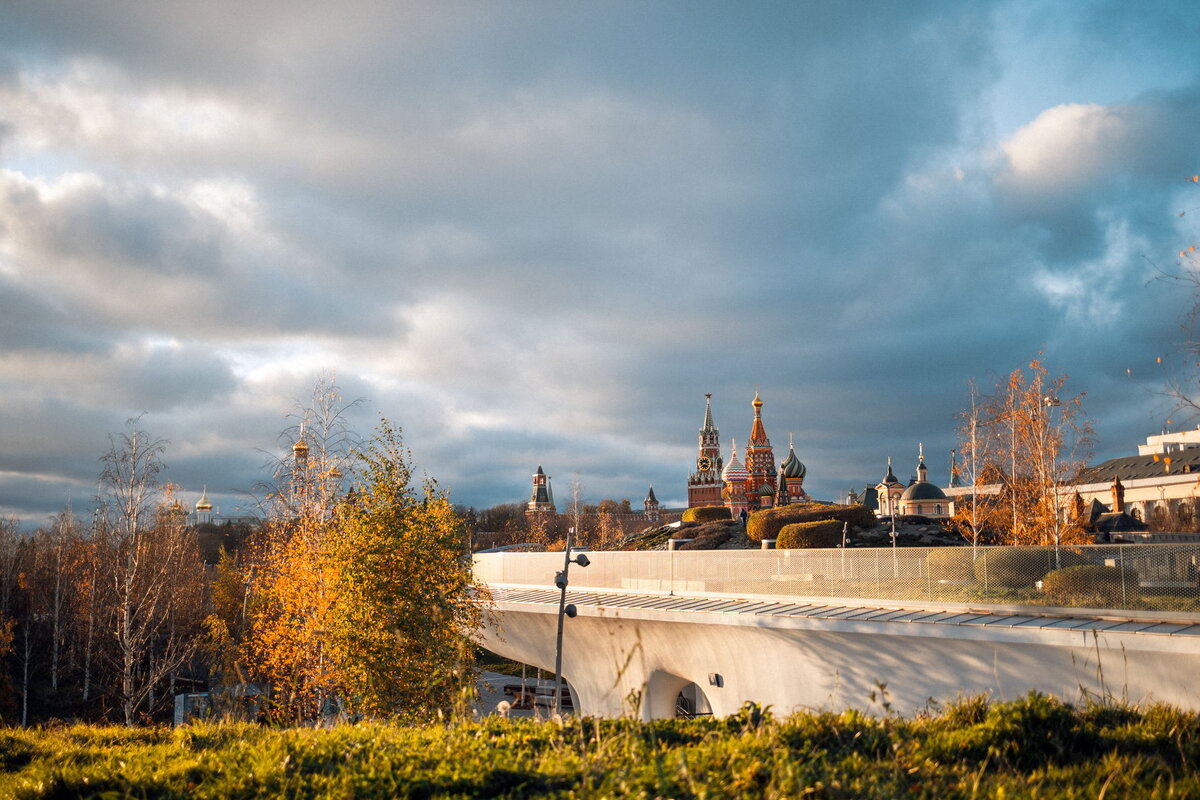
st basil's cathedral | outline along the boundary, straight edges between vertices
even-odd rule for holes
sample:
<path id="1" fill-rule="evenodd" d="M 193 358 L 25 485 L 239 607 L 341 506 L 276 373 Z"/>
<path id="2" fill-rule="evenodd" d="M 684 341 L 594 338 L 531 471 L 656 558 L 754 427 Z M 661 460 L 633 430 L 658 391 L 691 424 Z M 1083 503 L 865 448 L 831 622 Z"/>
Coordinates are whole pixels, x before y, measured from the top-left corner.
<path id="1" fill-rule="evenodd" d="M 719 434 L 712 417 L 711 394 L 706 394 L 706 408 L 703 424 L 699 432 L 699 450 L 695 470 L 688 478 L 688 507 L 726 505 L 736 519 L 741 513 L 777 506 L 808 499 L 802 487 L 807 468 L 796 456 L 793 443 L 789 442 L 789 454 L 777 470 L 772 448 L 762 420 L 763 402 L 757 392 L 752 403 L 754 416 L 744 455 L 744 463 L 738 458 L 736 440 L 732 442 L 730 458 L 726 463 L 720 453 Z"/>

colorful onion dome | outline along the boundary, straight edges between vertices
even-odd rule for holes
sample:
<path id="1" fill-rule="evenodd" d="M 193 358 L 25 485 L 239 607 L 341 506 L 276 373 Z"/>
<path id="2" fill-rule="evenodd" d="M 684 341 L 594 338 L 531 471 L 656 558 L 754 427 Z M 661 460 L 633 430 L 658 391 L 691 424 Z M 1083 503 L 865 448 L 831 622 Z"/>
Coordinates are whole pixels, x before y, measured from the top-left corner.
<path id="1" fill-rule="evenodd" d="M 789 479 L 797 479 L 802 481 L 806 475 L 806 467 L 797 457 L 794 451 L 794 444 L 791 440 L 789 443 L 789 453 L 786 459 L 782 463 L 779 468 L 780 473 L 785 477 Z"/>
<path id="2" fill-rule="evenodd" d="M 723 479 L 727 482 L 745 481 L 749 479 L 750 475 L 748 471 L 738 459 L 736 449 L 736 441 L 733 439 L 731 457 L 722 474 Z"/>

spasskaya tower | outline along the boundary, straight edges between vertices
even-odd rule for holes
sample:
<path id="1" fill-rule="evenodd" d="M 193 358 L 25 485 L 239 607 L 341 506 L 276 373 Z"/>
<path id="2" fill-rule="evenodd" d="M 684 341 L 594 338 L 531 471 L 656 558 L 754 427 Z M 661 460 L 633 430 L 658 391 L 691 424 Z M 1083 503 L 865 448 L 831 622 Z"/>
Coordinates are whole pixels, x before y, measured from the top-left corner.
<path id="1" fill-rule="evenodd" d="M 706 393 L 706 407 L 703 425 L 699 431 L 699 447 L 695 471 L 690 474 L 688 480 L 688 507 L 722 505 L 722 490 L 724 486 L 722 476 L 723 460 L 720 454 L 719 432 L 713 421 L 711 406 L 711 393 Z"/>

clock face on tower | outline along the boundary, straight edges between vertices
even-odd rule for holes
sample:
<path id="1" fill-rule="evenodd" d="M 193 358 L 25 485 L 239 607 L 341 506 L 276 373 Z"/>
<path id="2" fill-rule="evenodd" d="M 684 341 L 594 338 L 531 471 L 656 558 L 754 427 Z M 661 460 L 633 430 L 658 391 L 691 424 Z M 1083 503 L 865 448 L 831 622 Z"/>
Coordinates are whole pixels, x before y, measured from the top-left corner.
<path id="1" fill-rule="evenodd" d="M 697 461 L 697 469 L 700 471 L 706 471 L 710 470 L 712 466 L 712 462 L 710 458 L 706 456 L 700 456 Z"/>

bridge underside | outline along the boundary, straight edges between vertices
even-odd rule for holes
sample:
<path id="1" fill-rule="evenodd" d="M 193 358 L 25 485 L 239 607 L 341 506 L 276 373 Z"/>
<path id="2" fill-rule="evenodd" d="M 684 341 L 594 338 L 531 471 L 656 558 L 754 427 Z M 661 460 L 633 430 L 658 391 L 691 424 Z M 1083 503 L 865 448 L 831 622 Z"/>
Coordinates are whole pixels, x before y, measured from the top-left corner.
<path id="1" fill-rule="evenodd" d="M 597 592 L 572 592 L 570 598 L 580 615 L 566 623 L 562 669 L 574 692 L 579 713 L 597 716 L 637 715 L 646 720 L 674 716 L 680 690 L 696 683 L 717 717 L 736 712 L 747 700 L 774 707 L 777 712 L 858 708 L 881 713 L 885 701 L 899 713 L 909 713 L 935 702 L 981 693 L 1007 700 L 1036 689 L 1069 700 L 1112 697 L 1138 703 L 1158 701 L 1200 710 L 1200 625 L 1189 622 L 1132 621 L 1091 616 L 1032 616 L 982 611 L 936 610 L 867 604 L 829 605 L 829 601 L 793 599 L 776 602 L 706 597 L 676 597 Z M 493 585 L 494 620 L 484 631 L 484 645 L 500 655 L 553 671 L 558 592 Z"/>

